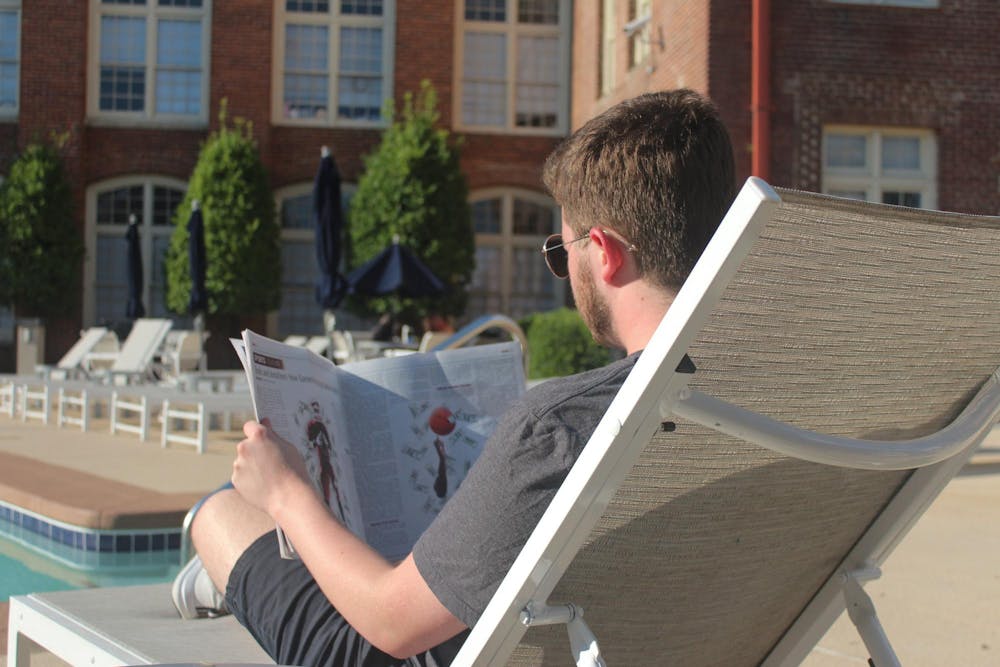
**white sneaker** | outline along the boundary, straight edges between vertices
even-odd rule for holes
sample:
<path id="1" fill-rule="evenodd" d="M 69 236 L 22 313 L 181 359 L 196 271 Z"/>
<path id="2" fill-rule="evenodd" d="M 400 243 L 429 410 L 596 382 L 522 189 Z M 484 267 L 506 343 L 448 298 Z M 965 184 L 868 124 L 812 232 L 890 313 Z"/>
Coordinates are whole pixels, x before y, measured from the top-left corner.
<path id="1" fill-rule="evenodd" d="M 224 597 L 215 587 L 204 568 L 201 559 L 196 555 L 183 567 L 174 580 L 172 588 L 172 595 L 173 601 L 182 618 L 187 619 L 195 619 L 203 617 L 215 617 L 228 613 Z"/>

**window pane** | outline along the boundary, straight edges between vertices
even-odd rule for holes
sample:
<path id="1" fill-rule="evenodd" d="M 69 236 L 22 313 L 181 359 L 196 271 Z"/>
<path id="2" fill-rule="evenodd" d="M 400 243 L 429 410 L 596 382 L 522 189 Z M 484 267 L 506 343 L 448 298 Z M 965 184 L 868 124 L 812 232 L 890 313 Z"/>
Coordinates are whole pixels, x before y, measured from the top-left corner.
<path id="1" fill-rule="evenodd" d="M 328 0 L 287 0 L 286 5 L 286 10 L 308 13 L 329 13 L 329 4 Z"/>
<path id="2" fill-rule="evenodd" d="M 466 0 L 465 5 L 465 20 L 506 22 L 506 0 Z"/>
<path id="3" fill-rule="evenodd" d="M 0 12 L 0 59 L 5 60 L 18 60 L 19 56 L 19 36 L 17 12 Z"/>
<path id="4" fill-rule="evenodd" d="M 550 37 L 519 37 L 518 42 L 518 66 L 515 108 L 516 117 L 515 122 L 518 127 L 552 127 L 557 124 L 559 89 L 558 73 L 559 65 L 558 39 Z"/>
<path id="5" fill-rule="evenodd" d="M 827 193 L 832 196 L 862 201 L 866 201 L 866 192 L 862 190 L 831 190 Z"/>
<path id="6" fill-rule="evenodd" d="M 494 246 L 478 246 L 475 252 L 476 267 L 469 285 L 470 291 L 479 292 L 499 292 L 502 286 L 501 281 L 501 248 Z"/>
<path id="7" fill-rule="evenodd" d="M 826 167 L 863 168 L 867 165 L 866 154 L 867 137 L 863 135 L 828 134 L 826 144 Z"/>
<path id="8" fill-rule="evenodd" d="M 99 234 L 96 240 L 96 268 L 95 283 L 96 317 L 98 323 L 111 323 L 124 320 L 127 294 L 126 261 L 127 256 L 125 239 L 123 233 Z"/>
<path id="9" fill-rule="evenodd" d="M 103 16 L 101 20 L 101 40 L 100 59 L 102 64 L 117 64 L 144 65 L 146 60 L 146 45 L 145 41 L 146 31 L 144 18 L 113 16 Z"/>
<path id="10" fill-rule="evenodd" d="M 358 15 L 381 16 L 383 13 L 383 4 L 382 0 L 343 0 L 341 4 L 341 13 L 347 15 Z"/>
<path id="11" fill-rule="evenodd" d="M 882 202 L 887 204 L 917 208 L 921 206 L 921 194 L 918 192 L 892 191 L 884 191 L 882 195 Z"/>
<path id="12" fill-rule="evenodd" d="M 143 186 L 137 186 L 127 187 L 99 193 L 97 197 L 97 225 L 127 225 L 129 216 L 133 214 L 141 217 L 143 209 Z"/>
<path id="13" fill-rule="evenodd" d="M 286 28 L 286 38 L 285 65 L 287 69 L 317 72 L 326 72 L 328 67 L 328 28 L 324 26 L 313 26 L 289 24 Z"/>
<path id="14" fill-rule="evenodd" d="M 313 229 L 313 224 L 311 219 L 312 211 L 312 196 L 309 194 L 282 199 L 280 216 L 281 222 L 281 227 L 285 229 Z"/>
<path id="15" fill-rule="evenodd" d="M 534 248 L 518 247 L 513 249 L 513 259 L 510 312 L 510 317 L 519 318 L 537 310 L 548 310 L 554 306 L 555 284 L 557 279 L 548 271 L 539 251 Z"/>
<path id="16" fill-rule="evenodd" d="M 884 136 L 882 144 L 882 168 L 886 170 L 920 170 L 920 142 L 918 137 Z"/>
<path id="17" fill-rule="evenodd" d="M 177 208 L 184 197 L 184 192 L 177 189 L 159 186 L 154 186 L 153 191 L 153 201 L 152 222 L 154 226 L 168 226 L 172 224 L 173 218 Z M 184 225 L 187 221 L 182 221 Z"/>
<path id="18" fill-rule="evenodd" d="M 382 30 L 378 28 L 343 28 L 341 32 L 340 51 L 340 65 L 341 75 L 338 81 L 338 116 L 344 118 L 376 120 L 380 117 L 382 101 Z"/>
<path id="19" fill-rule="evenodd" d="M 166 71 L 157 73 L 156 82 L 156 111 L 160 113 L 198 115 L 201 111 L 201 72 L 190 72 Z"/>
<path id="20" fill-rule="evenodd" d="M 285 60 L 286 72 L 284 90 L 285 118 L 325 118 L 329 98 L 328 59 L 328 28 L 324 26 L 290 25 L 286 26 L 286 45 Z"/>
<path id="21" fill-rule="evenodd" d="M 5 108 L 11 108 L 16 107 L 19 87 L 19 67 L 15 64 L 2 64 L 0 67 L 0 107 Z"/>
<path id="22" fill-rule="evenodd" d="M 513 234 L 523 235 L 547 236 L 555 231 L 555 221 L 554 210 L 551 206 L 547 206 L 515 198 L 513 209 Z"/>
<path id="23" fill-rule="evenodd" d="M 501 199 L 492 199 L 479 201 L 471 203 L 471 214 L 475 233 L 491 234 L 501 234 Z"/>
<path id="24" fill-rule="evenodd" d="M 202 0 L 159 0 L 159 6 L 182 7 L 198 8 L 202 7 Z"/>
<path id="25" fill-rule="evenodd" d="M 497 34 L 469 32 L 465 34 L 463 63 L 462 110 L 463 123 L 489 125 L 504 125 L 507 107 L 506 96 L 506 36 Z"/>
<path id="26" fill-rule="evenodd" d="M 157 25 L 157 65 L 162 66 L 166 65 L 201 68 L 201 55 L 202 27 L 200 21 L 160 20 Z"/>
<path id="27" fill-rule="evenodd" d="M 536 24 L 557 25 L 559 22 L 559 0 L 519 0 L 518 7 L 518 21 L 522 23 Z"/>

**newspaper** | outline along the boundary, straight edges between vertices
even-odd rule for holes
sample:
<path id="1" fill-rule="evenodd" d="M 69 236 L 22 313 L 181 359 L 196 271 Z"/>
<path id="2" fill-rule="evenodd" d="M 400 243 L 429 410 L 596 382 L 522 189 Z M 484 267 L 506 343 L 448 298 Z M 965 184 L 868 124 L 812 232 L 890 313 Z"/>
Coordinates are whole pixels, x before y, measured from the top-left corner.
<path id="1" fill-rule="evenodd" d="M 461 348 L 439 352 L 372 359 L 338 366 L 305 348 L 291 346 L 246 330 L 242 340 L 231 339 L 246 369 L 257 420 L 269 419 L 273 432 L 299 449 L 314 484 L 338 519 L 391 562 L 403 559 L 467 474 L 500 417 L 526 387 L 520 345 L 515 342 Z M 282 557 L 298 557 L 279 526 L 277 531 Z"/>

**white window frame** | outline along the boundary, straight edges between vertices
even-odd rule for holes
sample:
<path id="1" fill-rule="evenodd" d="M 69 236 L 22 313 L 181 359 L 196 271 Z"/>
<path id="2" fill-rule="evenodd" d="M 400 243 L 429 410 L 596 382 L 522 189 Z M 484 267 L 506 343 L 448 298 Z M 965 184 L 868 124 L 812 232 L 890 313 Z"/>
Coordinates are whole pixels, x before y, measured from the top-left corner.
<path id="1" fill-rule="evenodd" d="M 937 205 L 937 150 L 936 137 L 932 131 L 922 128 L 879 127 L 839 125 L 830 125 L 823 128 L 822 171 L 822 192 L 829 193 L 848 191 L 864 191 L 866 201 L 881 202 L 883 192 L 901 190 L 919 192 L 921 196 L 921 208 L 934 209 Z M 884 137 L 909 137 L 919 139 L 920 168 L 912 170 L 883 170 L 881 163 L 882 143 Z M 865 138 L 866 153 L 864 167 L 831 167 L 827 165 L 827 145 L 830 135 L 861 136 Z"/>
<path id="2" fill-rule="evenodd" d="M 629 62 L 629 69 L 634 69 L 648 63 L 651 57 L 652 4 L 651 0 L 631 0 L 630 5 L 631 14 L 629 22 L 641 26 L 628 34 Z"/>
<path id="3" fill-rule="evenodd" d="M 18 84 L 14 97 L 14 104 L 12 108 L 8 108 L 0 107 L 0 119 L 7 120 L 16 119 L 19 113 L 20 99 L 21 69 L 22 43 L 22 34 L 21 36 L 22 23 L 21 0 L 0 0 L 0 12 L 12 12 L 16 14 L 17 26 L 17 54 L 15 64 L 17 68 Z"/>
<path id="4" fill-rule="evenodd" d="M 94 124 L 121 126 L 207 127 L 210 101 L 209 94 L 211 66 L 210 57 L 212 0 L 203 0 L 203 7 L 197 8 L 159 6 L 158 0 L 148 0 L 147 5 L 129 5 L 105 4 L 100 0 L 90 0 L 90 15 L 87 102 L 88 117 Z M 101 31 L 102 16 L 128 16 L 146 18 L 146 63 L 144 108 L 143 112 L 100 110 L 100 73 Z M 202 55 L 201 82 L 201 107 L 199 115 L 156 113 L 157 29 L 159 19 L 179 19 L 192 20 L 199 17 L 201 24 L 201 51 Z"/>
<path id="5" fill-rule="evenodd" d="M 454 43 L 454 68 L 453 123 L 456 129 L 471 133 L 502 132 L 508 134 L 516 134 L 546 136 L 562 136 L 569 132 L 571 36 L 572 3 L 568 0 L 559 0 L 559 22 L 556 26 L 546 25 L 522 24 L 517 23 L 517 0 L 506 0 L 506 22 L 470 21 L 465 20 L 465 0 L 458 0 L 455 4 L 456 33 Z M 462 114 L 464 45 L 466 31 L 500 34 L 507 36 L 506 63 L 506 107 L 503 125 L 483 125 L 466 123 Z M 553 127 L 522 127 L 516 125 L 516 86 L 517 58 L 516 39 L 521 36 L 558 36 L 560 65 L 557 122 Z"/>
<path id="6" fill-rule="evenodd" d="M 512 313 L 513 276 L 515 268 L 513 254 L 514 248 L 522 248 L 537 252 L 537 260 L 541 271 L 548 275 L 541 249 L 545 239 L 549 234 L 560 232 L 562 222 L 561 210 L 551 197 L 537 192 L 518 188 L 483 188 L 470 193 L 469 201 L 470 205 L 480 201 L 500 199 L 500 233 L 475 232 L 475 247 L 496 247 L 500 249 L 500 284 L 487 290 L 491 294 L 499 294 L 500 313 L 521 316 L 517 313 Z M 514 204 L 515 199 L 553 208 L 553 229 L 547 233 L 534 235 L 514 234 L 513 228 Z M 555 289 L 553 295 L 553 307 L 557 308 L 565 304 L 567 281 L 553 278 Z M 476 303 L 474 294 L 470 288 L 470 294 L 473 298 L 472 303 Z"/>
<path id="7" fill-rule="evenodd" d="M 617 45 L 617 37 L 620 31 L 616 9 L 617 0 L 602 0 L 601 13 L 601 25 L 600 74 L 600 79 L 598 93 L 601 98 L 612 93 L 616 87 L 617 61 L 616 55 Z"/>
<path id="8" fill-rule="evenodd" d="M 887 6 L 918 8 L 939 8 L 940 4 L 939 0 L 826 0 L 835 4 L 847 4 L 864 5 Z"/>
<path id="9" fill-rule="evenodd" d="M 283 187 L 275 191 L 276 210 L 278 211 L 278 222 L 280 230 L 280 243 L 284 243 L 289 241 L 302 243 L 306 242 L 313 248 L 315 243 L 315 233 L 314 228 L 286 228 L 281 225 L 280 213 L 285 200 L 306 196 L 311 199 L 314 186 L 312 182 L 304 182 Z M 276 336 L 291 334 L 323 334 L 322 328 L 314 331 L 304 331 L 282 332 L 280 324 L 280 309 L 268 312 L 266 325 L 269 335 Z M 341 197 L 342 203 L 352 197 L 357 188 L 356 184 L 341 182 Z M 341 320 L 345 323 L 353 322 L 355 317 L 344 317 L 338 312 L 338 327 L 343 328 Z M 315 285 L 310 283 L 307 288 L 312 299 L 314 293 Z M 322 317 L 322 309 L 320 305 L 315 304 L 318 319 Z M 346 268 L 343 255 L 340 267 L 342 274 Z M 346 242 L 347 227 L 345 219 L 344 233 Z M 281 289 L 283 293 L 286 287 L 282 279 Z"/>
<path id="10" fill-rule="evenodd" d="M 84 270 L 83 326 L 97 326 L 96 280 L 97 244 L 100 227 L 97 223 L 97 205 L 98 195 L 106 191 L 142 185 L 143 189 L 143 210 L 140 214 L 140 239 L 144 271 L 143 302 L 147 313 L 151 313 L 151 289 L 154 282 L 151 278 L 153 269 L 153 237 L 171 237 L 175 225 L 153 226 L 153 188 L 159 186 L 187 192 L 188 183 L 175 178 L 149 174 L 134 174 L 93 183 L 86 190 L 86 225 L 85 236 L 87 252 L 85 253 Z M 125 228 L 121 226 L 122 252 L 126 253 Z M 126 320 L 123 301 L 121 320 Z"/>
<path id="11" fill-rule="evenodd" d="M 395 0 L 383 0 L 383 12 L 381 16 L 370 16 L 340 15 L 340 0 L 329 0 L 330 14 L 295 12 L 287 12 L 285 0 L 277 0 L 274 4 L 271 118 L 274 125 L 359 128 L 379 128 L 387 126 L 386 119 L 381 117 L 377 120 L 339 118 L 337 114 L 338 102 L 337 84 L 340 73 L 339 58 L 339 29 L 344 26 L 351 27 L 378 27 L 382 29 L 382 101 L 393 98 L 395 26 L 396 15 Z M 325 26 L 329 31 L 327 68 L 328 76 L 328 110 L 326 118 L 317 119 L 303 118 L 287 118 L 284 114 L 284 95 L 285 45 L 286 25 L 290 22 L 294 24 Z"/>

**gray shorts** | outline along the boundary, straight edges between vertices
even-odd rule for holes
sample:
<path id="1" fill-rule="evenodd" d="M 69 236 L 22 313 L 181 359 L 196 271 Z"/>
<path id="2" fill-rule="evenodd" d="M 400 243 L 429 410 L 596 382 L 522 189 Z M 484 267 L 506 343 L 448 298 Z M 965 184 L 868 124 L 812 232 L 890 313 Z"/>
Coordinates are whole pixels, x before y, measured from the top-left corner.
<path id="1" fill-rule="evenodd" d="M 247 628 L 262 647 L 278 664 L 339 667 L 443 667 L 451 662 L 468 633 L 464 633 L 420 655 L 400 660 L 377 649 L 356 631 L 329 602 L 301 560 L 282 559 L 279 554 L 276 535 L 272 531 L 258 539 L 240 557 L 233 569 L 226 589 L 226 602 L 236 619 Z"/>

